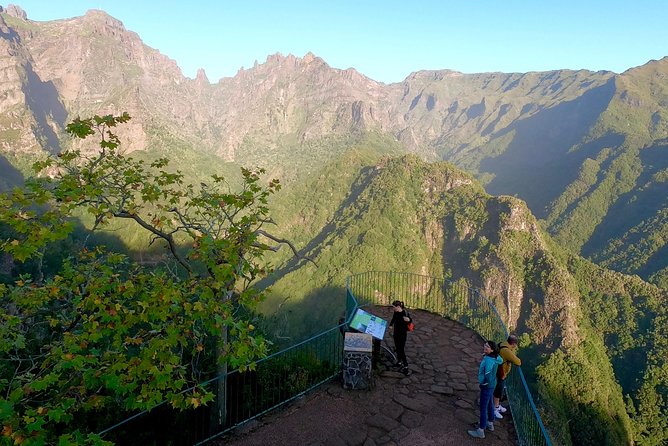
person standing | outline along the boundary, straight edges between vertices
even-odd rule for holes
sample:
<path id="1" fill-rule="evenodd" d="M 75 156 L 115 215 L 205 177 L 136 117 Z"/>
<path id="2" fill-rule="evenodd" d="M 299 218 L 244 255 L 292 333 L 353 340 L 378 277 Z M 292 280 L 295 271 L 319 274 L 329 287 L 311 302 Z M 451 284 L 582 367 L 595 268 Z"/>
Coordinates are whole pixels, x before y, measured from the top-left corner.
<path id="1" fill-rule="evenodd" d="M 515 354 L 518 344 L 517 336 L 512 335 L 507 338 L 507 341 L 499 343 L 499 354 L 503 360 L 502 364 L 498 369 L 496 386 L 494 390 L 494 402 L 495 410 L 494 414 L 496 419 L 503 419 L 503 414 L 508 410 L 499 404 L 502 397 L 505 385 L 505 380 L 510 372 L 512 365 L 521 366 L 521 359 Z"/>
<path id="2" fill-rule="evenodd" d="M 405 352 L 405 346 L 407 338 L 408 325 L 412 320 L 406 310 L 402 301 L 396 300 L 392 303 L 393 311 L 393 315 L 389 325 L 393 330 L 393 335 L 397 356 L 397 366 L 401 366 L 401 372 L 407 375 L 411 374 L 408 368 L 408 364 Z"/>
<path id="3" fill-rule="evenodd" d="M 498 366 L 503 362 L 502 358 L 498 355 L 498 348 L 495 342 L 488 340 L 483 344 L 483 357 L 479 367 L 478 376 L 480 391 L 480 401 L 479 406 L 480 410 L 479 427 L 475 430 L 471 430 L 467 431 L 470 436 L 477 438 L 485 438 L 485 430 L 494 431 L 494 417 L 493 392 L 496 385 L 496 378 Z"/>

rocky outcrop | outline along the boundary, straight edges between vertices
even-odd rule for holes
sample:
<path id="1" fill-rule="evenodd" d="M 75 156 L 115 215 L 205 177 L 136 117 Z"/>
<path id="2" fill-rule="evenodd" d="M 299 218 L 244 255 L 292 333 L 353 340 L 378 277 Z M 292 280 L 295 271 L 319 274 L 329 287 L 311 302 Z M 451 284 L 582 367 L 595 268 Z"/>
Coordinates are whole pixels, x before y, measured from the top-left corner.
<path id="1" fill-rule="evenodd" d="M 52 151 L 58 140 L 51 137 L 55 134 L 45 120 L 40 120 L 31 106 L 37 104 L 38 96 L 32 96 L 32 92 L 37 94 L 36 89 L 31 89 L 31 85 L 36 86 L 29 53 L 25 49 L 18 34 L 0 17 L 0 155 L 5 154 L 14 156 L 28 154 L 34 155 L 42 152 L 42 150 Z"/>
<path id="2" fill-rule="evenodd" d="M 210 83 L 205 71 L 203 68 L 201 68 L 197 70 L 196 81 L 200 84 L 208 84 Z"/>
<path id="3" fill-rule="evenodd" d="M 23 20 L 27 20 L 27 14 L 20 6 L 12 4 L 8 4 L 7 9 L 4 11 L 9 15 L 19 18 Z M 2 12 L 1 9 L 0 12 Z"/>

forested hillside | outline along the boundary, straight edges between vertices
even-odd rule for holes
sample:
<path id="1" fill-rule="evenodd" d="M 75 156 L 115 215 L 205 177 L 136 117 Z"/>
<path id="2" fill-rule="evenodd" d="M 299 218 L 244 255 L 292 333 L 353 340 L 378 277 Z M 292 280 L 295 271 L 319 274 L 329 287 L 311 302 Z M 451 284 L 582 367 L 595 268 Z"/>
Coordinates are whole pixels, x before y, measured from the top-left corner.
<path id="1" fill-rule="evenodd" d="M 474 178 L 446 163 L 426 164 L 417 157 L 388 158 L 369 147 L 349 151 L 338 161 L 327 166 L 304 185 L 287 190 L 279 200 L 278 226 L 305 248 L 301 251 L 319 264 L 294 261 L 280 263 L 270 283 L 272 291 L 264 310 L 280 305 L 279 318 L 313 322 L 314 326 L 283 324 L 279 336 L 303 336 L 316 331 L 318 326 L 335 322 L 343 307 L 343 284 L 346 276 L 359 271 L 376 270 L 406 271 L 465 282 L 489 295 L 512 330 L 526 335 L 523 353 L 525 371 L 533 378 L 552 433 L 559 444 L 625 444 L 633 440 L 640 444 L 659 444 L 667 439 L 663 426 L 648 421 L 666 416 L 666 366 L 661 345 L 666 296 L 663 291 L 635 277 L 627 276 L 597 267 L 585 259 L 568 253 L 544 233 L 524 202 L 508 196 L 494 197 L 487 194 Z"/>

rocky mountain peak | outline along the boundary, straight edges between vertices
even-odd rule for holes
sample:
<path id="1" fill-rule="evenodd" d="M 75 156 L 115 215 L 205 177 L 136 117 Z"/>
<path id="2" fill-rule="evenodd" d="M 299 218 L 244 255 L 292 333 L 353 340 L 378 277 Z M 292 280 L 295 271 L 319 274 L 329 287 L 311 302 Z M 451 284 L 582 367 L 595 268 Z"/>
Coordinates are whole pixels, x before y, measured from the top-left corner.
<path id="1" fill-rule="evenodd" d="M 311 65 L 315 67 L 320 66 L 328 66 L 324 60 L 310 52 L 306 53 L 303 58 L 298 57 L 292 54 L 285 56 L 282 53 L 278 52 L 268 56 L 264 65 L 268 67 L 295 68 L 302 68 Z"/>
<path id="2" fill-rule="evenodd" d="M 11 16 L 22 19 L 23 20 L 27 20 L 27 14 L 20 6 L 12 4 L 9 4 L 4 12 Z M 0 7 L 0 12 L 3 12 L 2 7 Z"/>
<path id="3" fill-rule="evenodd" d="M 309 63 L 313 61 L 318 58 L 310 51 L 308 53 L 307 52 L 303 58 L 304 63 Z"/>
<path id="4" fill-rule="evenodd" d="M 100 10 L 92 9 L 88 10 L 84 16 L 84 21 L 94 24 L 97 30 L 101 30 L 103 27 L 113 31 L 120 31 L 125 32 L 127 31 L 125 27 L 121 21 L 109 15 L 105 12 Z"/>
<path id="5" fill-rule="evenodd" d="M 199 68 L 197 71 L 196 77 L 196 81 L 200 84 L 208 84 L 210 83 L 205 71 L 203 68 Z"/>

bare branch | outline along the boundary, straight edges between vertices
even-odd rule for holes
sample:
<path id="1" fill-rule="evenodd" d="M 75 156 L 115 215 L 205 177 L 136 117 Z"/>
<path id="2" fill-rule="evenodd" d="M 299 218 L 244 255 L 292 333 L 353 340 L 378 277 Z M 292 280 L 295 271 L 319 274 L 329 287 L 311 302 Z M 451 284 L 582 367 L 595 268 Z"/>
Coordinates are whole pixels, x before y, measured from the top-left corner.
<path id="1" fill-rule="evenodd" d="M 312 258 L 305 256 L 301 255 L 292 243 L 288 240 L 279 238 L 261 229 L 256 230 L 256 234 L 262 235 L 277 243 L 282 244 L 288 245 L 292 251 L 295 257 L 299 259 L 303 259 L 312 262 L 317 268 L 317 264 Z M 281 247 L 279 246 L 275 246 L 273 247 L 269 246 L 268 249 L 275 252 Z"/>
<path id="2" fill-rule="evenodd" d="M 176 248 L 176 243 L 171 234 L 166 233 L 149 224 L 136 214 L 131 214 L 124 211 L 114 213 L 114 216 L 121 218 L 128 218 L 133 220 L 141 226 L 158 237 L 164 239 L 168 244 L 170 251 L 176 260 L 192 275 L 193 271 L 189 264 L 186 262 L 178 252 Z"/>

